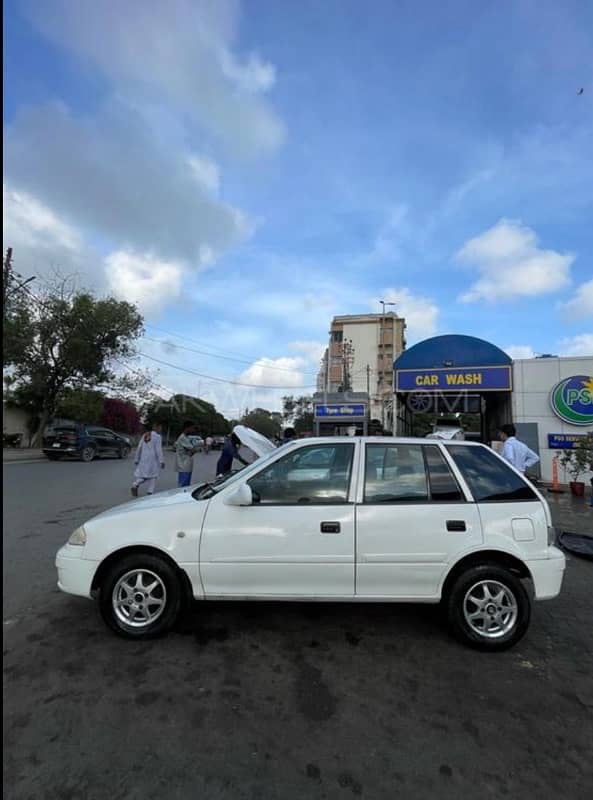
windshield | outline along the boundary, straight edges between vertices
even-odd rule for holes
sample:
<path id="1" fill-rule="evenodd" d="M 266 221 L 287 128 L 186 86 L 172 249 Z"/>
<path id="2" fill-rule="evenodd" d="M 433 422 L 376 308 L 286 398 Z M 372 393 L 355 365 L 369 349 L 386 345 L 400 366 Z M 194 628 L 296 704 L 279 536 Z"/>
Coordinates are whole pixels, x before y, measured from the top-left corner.
<path id="1" fill-rule="evenodd" d="M 196 500 L 208 499 L 222 489 L 234 483 L 239 479 L 250 474 L 264 464 L 271 460 L 274 455 L 278 454 L 278 449 L 276 449 L 265 456 L 258 458 L 249 465 L 233 471 L 214 480 L 200 484 L 192 493 L 192 497 Z"/>

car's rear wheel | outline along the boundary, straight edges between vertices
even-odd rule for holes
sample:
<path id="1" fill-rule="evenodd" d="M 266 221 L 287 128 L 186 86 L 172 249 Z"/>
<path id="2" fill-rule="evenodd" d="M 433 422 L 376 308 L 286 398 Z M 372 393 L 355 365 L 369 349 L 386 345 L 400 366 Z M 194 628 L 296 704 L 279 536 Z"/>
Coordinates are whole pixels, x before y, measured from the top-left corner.
<path id="1" fill-rule="evenodd" d="M 94 459 L 96 455 L 96 448 L 90 445 L 85 447 L 81 451 L 81 460 L 84 462 L 90 462 Z"/>
<path id="2" fill-rule="evenodd" d="M 454 634 L 461 641 L 477 649 L 489 651 L 498 651 L 506 649 L 517 643 L 524 635 L 529 625 L 531 607 L 529 597 L 519 577 L 497 564 L 484 564 L 469 569 L 461 574 L 454 583 L 447 599 L 447 611 L 449 623 Z"/>
<path id="3" fill-rule="evenodd" d="M 166 633 L 174 624 L 180 611 L 182 598 L 182 588 L 178 573 L 170 563 L 162 557 L 139 553 L 125 556 L 110 569 L 101 585 L 100 596 L 100 608 L 103 619 L 109 627 L 122 637 L 138 640 L 152 638 Z"/>

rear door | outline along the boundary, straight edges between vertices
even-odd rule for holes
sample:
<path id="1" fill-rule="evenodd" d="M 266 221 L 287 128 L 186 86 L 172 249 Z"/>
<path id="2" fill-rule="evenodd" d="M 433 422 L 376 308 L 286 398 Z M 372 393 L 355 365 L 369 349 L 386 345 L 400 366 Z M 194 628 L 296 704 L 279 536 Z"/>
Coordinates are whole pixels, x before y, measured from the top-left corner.
<path id="1" fill-rule="evenodd" d="M 387 442 L 365 444 L 356 515 L 357 538 L 356 557 L 356 595 L 363 597 L 434 598 L 449 562 L 483 542 L 478 508 L 459 484 L 446 460 L 440 444 Z"/>

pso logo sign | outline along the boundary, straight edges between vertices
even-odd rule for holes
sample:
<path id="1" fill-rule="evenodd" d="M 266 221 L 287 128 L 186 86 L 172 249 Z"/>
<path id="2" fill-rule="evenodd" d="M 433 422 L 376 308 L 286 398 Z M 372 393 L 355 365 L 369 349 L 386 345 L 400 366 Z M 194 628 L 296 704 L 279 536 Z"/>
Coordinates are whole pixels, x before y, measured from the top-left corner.
<path id="1" fill-rule="evenodd" d="M 593 376 L 578 375 L 561 380 L 554 388 L 551 393 L 551 405 L 554 412 L 559 418 L 571 424 L 578 425 L 593 425 Z"/>

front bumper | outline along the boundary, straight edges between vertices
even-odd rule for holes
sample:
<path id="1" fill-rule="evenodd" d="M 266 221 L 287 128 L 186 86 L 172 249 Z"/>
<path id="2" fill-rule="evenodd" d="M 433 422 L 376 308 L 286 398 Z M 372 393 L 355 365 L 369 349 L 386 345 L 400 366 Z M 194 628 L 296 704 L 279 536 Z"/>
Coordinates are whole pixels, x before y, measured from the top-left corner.
<path id="1" fill-rule="evenodd" d="M 560 592 L 566 563 L 564 554 L 557 547 L 549 546 L 549 558 L 546 559 L 526 561 L 526 565 L 530 571 L 533 579 L 536 600 L 550 599 L 556 597 Z"/>
<path id="2" fill-rule="evenodd" d="M 88 560 L 81 557 L 82 547 L 66 544 L 57 552 L 55 564 L 58 571 L 58 587 L 61 591 L 75 595 L 90 598 L 93 578 L 99 565 L 99 561 Z"/>

